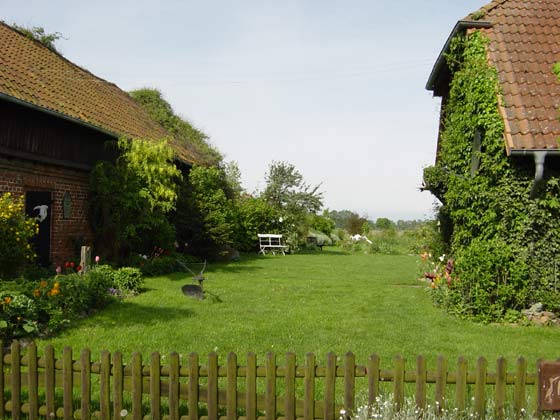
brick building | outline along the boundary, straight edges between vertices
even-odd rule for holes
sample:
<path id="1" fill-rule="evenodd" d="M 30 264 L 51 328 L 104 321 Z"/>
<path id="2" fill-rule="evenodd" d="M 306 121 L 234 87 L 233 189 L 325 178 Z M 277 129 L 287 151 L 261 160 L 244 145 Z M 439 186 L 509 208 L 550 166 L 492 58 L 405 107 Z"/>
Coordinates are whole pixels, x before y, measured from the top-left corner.
<path id="1" fill-rule="evenodd" d="M 106 142 L 124 136 L 129 138 L 158 139 L 169 136 L 130 96 L 115 85 L 99 78 L 69 61 L 62 56 L 0 21 L 0 193 L 13 192 L 25 196 L 26 212 L 39 219 L 39 233 L 35 240 L 36 249 L 42 264 L 58 264 L 75 257 L 81 245 L 91 244 L 92 233 L 88 218 L 89 198 L 89 173 L 99 159 L 115 159 L 115 152 L 105 148 Z M 171 139 L 178 159 L 187 164 L 196 161 L 194 151 Z"/>

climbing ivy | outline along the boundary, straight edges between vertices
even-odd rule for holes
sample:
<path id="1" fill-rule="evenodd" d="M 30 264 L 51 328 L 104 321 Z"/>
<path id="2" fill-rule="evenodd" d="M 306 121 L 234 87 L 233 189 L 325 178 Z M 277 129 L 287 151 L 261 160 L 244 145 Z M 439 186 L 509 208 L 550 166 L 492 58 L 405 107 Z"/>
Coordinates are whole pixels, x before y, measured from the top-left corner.
<path id="1" fill-rule="evenodd" d="M 532 199 L 530 194 L 534 176 L 534 165 L 530 159 L 507 157 L 503 137 L 504 125 L 498 110 L 498 101 L 501 94 L 496 70 L 488 64 L 486 52 L 488 41 L 479 30 L 466 35 L 454 37 L 446 60 L 453 75 L 448 97 L 442 110 L 443 128 L 441 133 L 437 164 L 424 170 L 424 185 L 442 202 L 438 217 L 448 252 L 455 261 L 455 269 L 450 279 L 434 289 L 434 296 L 438 302 L 456 314 L 485 321 L 517 317 L 520 310 L 537 301 L 542 301 L 549 310 L 560 310 L 560 246 L 560 179 L 550 164 L 546 165 L 544 181 Z"/>

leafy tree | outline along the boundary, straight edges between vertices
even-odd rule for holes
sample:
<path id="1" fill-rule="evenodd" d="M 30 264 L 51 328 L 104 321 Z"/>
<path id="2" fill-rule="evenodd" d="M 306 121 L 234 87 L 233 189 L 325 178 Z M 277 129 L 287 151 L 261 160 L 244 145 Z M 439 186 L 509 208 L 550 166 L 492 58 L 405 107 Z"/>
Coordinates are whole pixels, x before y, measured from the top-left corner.
<path id="1" fill-rule="evenodd" d="M 360 217 L 357 213 L 351 212 L 346 221 L 344 228 L 352 235 L 360 234 L 362 233 L 364 224 L 369 224 L 368 220 L 364 217 Z"/>
<path id="2" fill-rule="evenodd" d="M 36 40 L 48 48 L 53 51 L 58 52 L 55 46 L 55 42 L 59 39 L 63 37 L 60 32 L 46 33 L 44 27 L 30 27 L 20 26 L 14 23 L 12 26 L 17 30 L 23 34 L 30 39 Z"/>
<path id="3" fill-rule="evenodd" d="M 118 142 L 118 147 L 121 153 L 115 164 L 108 162 L 99 162 L 92 172 L 90 182 L 92 197 L 91 218 L 94 229 L 96 246 L 105 257 L 118 263 L 125 263 L 132 251 L 149 254 L 154 246 L 163 247 L 170 247 L 174 239 L 174 231 L 166 216 L 175 208 L 177 198 L 176 181 L 181 178 L 181 173 L 173 163 L 174 153 L 165 140 L 155 142 L 138 139 L 132 141 L 122 138 Z"/>
<path id="4" fill-rule="evenodd" d="M 319 190 L 320 185 L 312 187 L 304 182 L 303 177 L 295 167 L 295 166 L 286 162 L 276 162 L 272 161 L 266 176 L 267 185 L 262 195 L 266 202 L 274 208 L 281 214 L 284 224 L 284 232 L 287 236 L 287 242 L 293 250 L 298 249 L 304 241 L 309 229 L 309 224 L 308 215 L 317 213 L 322 208 L 322 194 Z"/>
<path id="5" fill-rule="evenodd" d="M 228 247 L 235 247 L 236 219 L 236 208 L 232 193 L 223 170 L 213 167 L 194 166 L 190 172 L 188 178 L 181 184 L 177 206 L 177 210 L 174 218 L 179 244 L 186 245 L 186 249 L 189 253 L 207 258 L 215 258 Z"/>
<path id="6" fill-rule="evenodd" d="M 284 211 L 289 214 L 314 213 L 318 212 L 322 206 L 322 192 L 319 191 L 320 185 L 312 187 L 305 183 L 302 176 L 293 165 L 286 162 L 272 162 L 266 176 L 266 188 L 263 194 L 266 201 L 273 206 Z"/>
<path id="7" fill-rule="evenodd" d="M 163 126 L 166 130 L 172 134 L 174 138 L 190 151 L 199 161 L 202 165 L 217 165 L 222 161 L 222 157 L 220 153 L 208 143 L 208 136 L 201 131 L 197 129 L 190 123 L 176 114 L 169 103 L 165 100 L 159 90 L 145 88 L 129 92 L 132 98 L 144 108 L 150 115 L 153 119 Z"/>
<path id="8" fill-rule="evenodd" d="M 335 228 L 335 222 L 329 216 L 328 210 L 324 210 L 322 215 L 312 214 L 311 227 L 315 230 L 321 232 L 329 236 Z"/>
<path id="9" fill-rule="evenodd" d="M 386 230 L 393 229 L 396 227 L 395 223 L 391 220 L 387 218 L 378 218 L 375 223 L 375 227 L 379 230 Z"/>

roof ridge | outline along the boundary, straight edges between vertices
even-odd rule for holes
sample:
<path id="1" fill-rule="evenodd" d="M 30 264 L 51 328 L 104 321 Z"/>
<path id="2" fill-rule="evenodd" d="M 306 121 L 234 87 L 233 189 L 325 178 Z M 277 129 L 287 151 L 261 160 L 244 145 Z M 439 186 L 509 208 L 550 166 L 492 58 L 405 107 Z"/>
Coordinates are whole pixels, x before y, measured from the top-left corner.
<path id="1" fill-rule="evenodd" d="M 113 82 L 108 81 L 94 74 L 87 69 L 71 61 L 62 54 L 58 50 L 49 48 L 45 45 L 36 39 L 28 36 L 19 30 L 8 24 L 4 21 L 0 19 L 0 25 L 4 26 L 8 29 L 18 34 L 28 40 L 34 43 L 41 48 L 45 49 L 51 53 L 53 53 L 63 60 L 68 64 L 73 67 L 88 74 L 92 77 L 102 82 L 106 83 L 115 87 L 121 91 L 127 93 L 119 87 Z"/>
<path id="2" fill-rule="evenodd" d="M 481 7 L 477 10 L 467 15 L 463 20 L 470 20 L 468 19 L 477 20 L 482 20 L 485 16 L 485 15 L 493 10 L 498 7 L 509 1 L 510 0 L 492 0 L 491 2 Z"/>

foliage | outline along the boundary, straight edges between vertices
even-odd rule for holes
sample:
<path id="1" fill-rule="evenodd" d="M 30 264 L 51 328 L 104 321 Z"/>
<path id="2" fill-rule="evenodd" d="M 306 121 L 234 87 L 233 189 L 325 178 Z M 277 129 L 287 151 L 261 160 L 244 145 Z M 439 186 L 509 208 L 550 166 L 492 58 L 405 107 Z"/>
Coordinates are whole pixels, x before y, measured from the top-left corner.
<path id="1" fill-rule="evenodd" d="M 560 185 L 557 171 L 551 166 L 547 167 L 547 177 L 533 199 L 529 198 L 533 181 L 532 164 L 525 160 L 514 161 L 505 155 L 503 140 L 504 125 L 498 110 L 499 91 L 496 70 L 488 65 L 486 53 L 487 41 L 480 32 L 476 31 L 465 37 L 457 37 L 452 41 L 447 60 L 453 74 L 449 96 L 443 111 L 443 126 L 436 165 L 424 171 L 424 185 L 442 201 L 438 217 L 444 247 L 457 259 L 458 285 L 450 291 L 459 295 L 449 300 L 457 312 L 482 320 L 502 319 L 509 310 L 530 306 L 544 292 L 557 295 L 555 288 L 557 257 L 560 251 L 560 203 L 557 199 Z M 490 300 L 486 306 L 482 303 L 485 298 Z M 548 306 L 549 311 L 560 309 Z"/>
<path id="2" fill-rule="evenodd" d="M 235 243 L 236 221 L 236 211 L 232 193 L 229 189 L 224 171 L 216 167 L 204 167 L 195 165 L 189 173 L 188 179 L 184 181 L 180 187 L 176 213 L 173 218 L 175 223 L 179 244 L 186 244 L 185 250 L 193 255 L 209 258 L 215 258 L 228 247 L 232 247 Z"/>
<path id="3" fill-rule="evenodd" d="M 46 47 L 53 51 L 58 52 L 55 46 L 55 42 L 64 36 L 60 32 L 46 33 L 44 27 L 30 27 L 20 26 L 14 23 L 12 25 L 15 29 L 24 34 L 27 38 L 38 41 Z"/>
<path id="4" fill-rule="evenodd" d="M 24 204 L 23 197 L 14 197 L 10 192 L 0 195 L 0 238 L 3 238 L 0 242 L 0 277 L 5 279 L 13 277 L 18 271 L 22 269 L 25 263 L 35 259 L 35 254 L 28 241 L 38 232 L 38 227 L 36 221 L 32 218 L 26 216 L 24 212 Z"/>
<path id="5" fill-rule="evenodd" d="M 259 197 L 242 197 L 239 201 L 237 211 L 238 222 L 236 232 L 236 245 L 240 251 L 254 251 L 258 250 L 258 239 L 257 235 L 260 233 L 278 233 L 282 231 L 281 213 L 275 208 L 270 205 L 263 199 Z"/>
<path id="6" fill-rule="evenodd" d="M 165 128 L 175 139 L 192 153 L 201 164 L 208 165 L 215 165 L 222 161 L 222 157 L 218 151 L 208 144 L 208 136 L 201 131 L 197 129 L 190 123 L 176 114 L 169 103 L 163 98 L 160 90 L 144 88 L 129 92 L 132 98 L 137 102 L 148 112 L 151 117 Z"/>
<path id="7" fill-rule="evenodd" d="M 351 212 L 346 220 L 344 227 L 351 235 L 362 234 L 364 225 L 367 224 L 369 227 L 369 221 L 364 217 L 360 217 L 357 213 Z"/>
<path id="8" fill-rule="evenodd" d="M 144 279 L 140 270 L 141 269 L 130 267 L 122 267 L 117 270 L 113 272 L 113 284 L 115 288 L 120 290 L 126 293 L 138 294 L 140 291 L 140 289 L 144 282 Z"/>
<path id="9" fill-rule="evenodd" d="M 120 139 L 118 145 L 121 154 L 116 163 L 99 162 L 92 172 L 90 182 L 92 196 L 90 213 L 95 235 L 96 248 L 100 250 L 105 258 L 121 264 L 127 260 L 132 252 L 148 253 L 155 246 L 170 247 L 174 240 L 174 231 L 166 216 L 175 208 L 177 196 L 176 180 L 181 178 L 180 172 L 173 163 L 173 152 L 165 140 L 155 142 L 138 139 L 131 141 Z"/>
<path id="10" fill-rule="evenodd" d="M 4 289 L 0 294 L 0 338 L 7 340 L 38 335 L 50 335 L 59 331 L 73 321 L 95 310 L 99 310 L 111 302 L 115 298 L 108 292 L 113 285 L 113 270 L 108 266 L 96 266 L 84 274 L 73 273 L 66 275 L 59 275 L 39 281 L 23 281 L 18 288 Z"/>
<path id="11" fill-rule="evenodd" d="M 330 235 L 335 228 L 335 222 L 330 218 L 327 209 L 321 215 L 313 214 L 311 216 L 311 220 L 310 224 L 311 228 L 317 231 L 321 232 L 326 235 Z"/>
<path id="12" fill-rule="evenodd" d="M 378 218 L 375 223 L 375 228 L 379 230 L 384 230 L 395 229 L 396 227 L 396 223 L 391 220 L 387 218 Z"/>
<path id="13" fill-rule="evenodd" d="M 281 212 L 294 223 L 296 221 L 301 222 L 304 217 L 309 213 L 316 213 L 322 208 L 322 194 L 319 190 L 320 185 L 312 187 L 304 182 L 303 177 L 293 164 L 285 162 L 277 162 L 273 161 L 270 165 L 266 177 L 266 187 L 263 193 L 263 198 L 272 206 Z"/>

